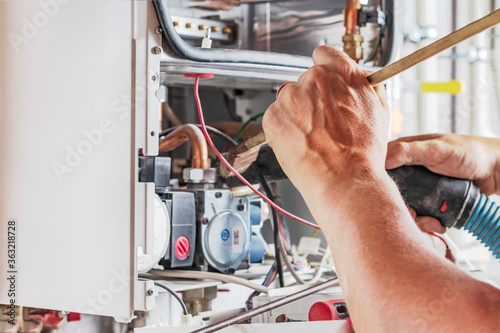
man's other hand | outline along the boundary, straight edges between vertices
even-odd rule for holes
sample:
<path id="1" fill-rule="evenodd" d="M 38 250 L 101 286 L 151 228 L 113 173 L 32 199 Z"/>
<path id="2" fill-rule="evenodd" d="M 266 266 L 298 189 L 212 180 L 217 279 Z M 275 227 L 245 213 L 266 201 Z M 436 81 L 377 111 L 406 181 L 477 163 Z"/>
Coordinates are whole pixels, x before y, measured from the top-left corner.
<path id="1" fill-rule="evenodd" d="M 467 136 L 452 134 L 431 134 L 401 138 L 388 144 L 386 163 L 386 169 L 392 169 L 404 165 L 422 165 L 436 173 L 457 178 L 472 179 L 482 192 L 488 195 L 499 192 L 500 186 L 498 182 L 500 178 L 500 140 L 473 136 Z M 410 208 L 410 212 L 421 230 L 427 232 L 437 232 L 442 233 L 446 230 L 437 219 L 425 216 L 417 216 L 414 210 Z"/>
<path id="2" fill-rule="evenodd" d="M 483 193 L 489 195 L 500 192 L 500 140 L 475 136 L 469 136 L 453 134 L 431 134 L 401 138 L 389 143 L 386 160 L 386 169 L 392 169 L 404 165 L 422 165 L 436 173 L 453 177 L 473 180 Z"/>

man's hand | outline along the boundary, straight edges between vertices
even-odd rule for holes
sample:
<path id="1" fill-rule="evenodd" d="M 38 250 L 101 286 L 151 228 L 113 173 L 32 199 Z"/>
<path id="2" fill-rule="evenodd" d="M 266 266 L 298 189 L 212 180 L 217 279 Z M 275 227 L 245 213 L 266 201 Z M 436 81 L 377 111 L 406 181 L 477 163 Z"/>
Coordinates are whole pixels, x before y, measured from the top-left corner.
<path id="1" fill-rule="evenodd" d="M 344 53 L 330 46 L 320 46 L 313 53 L 314 66 L 300 76 L 296 83 L 289 83 L 282 88 L 277 99 L 266 112 L 263 121 L 263 126 L 268 144 L 272 147 L 283 170 L 300 191 L 318 182 L 318 175 L 323 179 L 328 178 L 334 181 L 344 181 L 384 172 L 384 161 L 388 132 L 388 109 L 383 87 L 373 88 L 369 83 L 364 72 Z"/>
<path id="2" fill-rule="evenodd" d="M 430 134 L 425 135 L 401 138 L 389 143 L 386 161 L 386 169 L 392 169 L 404 165 L 422 165 L 436 173 L 448 176 L 473 180 L 483 193 L 488 195 L 500 192 L 500 140 L 496 139 L 473 136 L 468 136 L 453 134 Z"/>
<path id="3" fill-rule="evenodd" d="M 483 332 L 499 332 L 500 292 L 493 287 L 473 279 L 446 260 L 436 254 L 413 222 L 395 185 L 385 170 L 388 129 L 388 110 L 382 90 L 378 93 L 368 82 L 362 70 L 347 56 L 331 47 L 323 46 L 315 50 L 313 57 L 315 65 L 300 77 L 297 82 L 285 85 L 276 101 L 265 114 L 263 126 L 267 139 L 285 172 L 301 193 L 315 219 L 321 227 L 328 242 L 356 332 L 470 332 L 479 330 Z M 409 161 L 406 157 L 399 165 Z"/>
<path id="4" fill-rule="evenodd" d="M 453 134 L 431 134 L 425 135 L 401 138 L 389 143 L 386 161 L 386 169 L 392 169 L 404 165 L 422 165 L 436 173 L 459 178 L 472 179 L 482 192 L 488 195 L 500 192 L 500 183 L 496 180 L 500 180 L 500 140 L 473 136 L 465 136 Z M 415 220 L 421 230 L 428 232 L 444 232 L 446 228 L 441 225 L 439 221 L 431 217 L 417 216 Z"/>
<path id="5" fill-rule="evenodd" d="M 426 216 L 417 216 L 416 212 L 413 208 L 409 207 L 408 208 L 410 214 L 421 231 L 426 232 L 432 232 L 441 233 L 441 234 L 446 232 L 446 227 L 443 226 L 440 222 L 440 221 L 432 217 Z"/>

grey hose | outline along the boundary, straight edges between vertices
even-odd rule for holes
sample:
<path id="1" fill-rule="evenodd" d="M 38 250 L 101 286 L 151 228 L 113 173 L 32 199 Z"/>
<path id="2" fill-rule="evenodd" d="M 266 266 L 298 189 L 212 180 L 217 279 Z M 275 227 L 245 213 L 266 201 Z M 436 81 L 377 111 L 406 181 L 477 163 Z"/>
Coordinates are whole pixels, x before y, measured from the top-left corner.
<path id="1" fill-rule="evenodd" d="M 185 42 L 175 29 L 165 0 L 154 0 L 153 3 L 160 23 L 163 30 L 163 36 L 171 51 L 178 57 L 198 62 L 244 63 L 249 64 L 267 65 L 300 68 L 307 69 L 313 65 L 311 57 L 309 57 L 279 53 L 244 50 L 210 49 L 194 47 Z"/>

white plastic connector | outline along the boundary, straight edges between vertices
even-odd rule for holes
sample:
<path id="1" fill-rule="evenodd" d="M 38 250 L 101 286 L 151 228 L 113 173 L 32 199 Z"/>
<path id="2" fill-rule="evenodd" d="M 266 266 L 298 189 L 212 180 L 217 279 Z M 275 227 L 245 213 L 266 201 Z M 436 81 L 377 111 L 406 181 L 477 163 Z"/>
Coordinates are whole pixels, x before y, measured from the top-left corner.
<path id="1" fill-rule="evenodd" d="M 298 253 L 302 254 L 307 253 L 312 254 L 314 255 L 319 253 L 320 246 L 321 242 L 321 239 L 317 238 L 307 237 L 301 237 L 297 250 Z"/>
<path id="2" fill-rule="evenodd" d="M 181 325 L 184 326 L 192 326 L 193 324 L 193 319 L 191 314 L 187 314 L 189 315 L 181 315 Z"/>
<path id="3" fill-rule="evenodd" d="M 205 37 L 203 38 L 201 47 L 204 48 L 211 48 L 212 42 L 211 37 L 210 39 L 210 35 L 211 31 L 210 28 L 206 28 L 205 31 Z"/>

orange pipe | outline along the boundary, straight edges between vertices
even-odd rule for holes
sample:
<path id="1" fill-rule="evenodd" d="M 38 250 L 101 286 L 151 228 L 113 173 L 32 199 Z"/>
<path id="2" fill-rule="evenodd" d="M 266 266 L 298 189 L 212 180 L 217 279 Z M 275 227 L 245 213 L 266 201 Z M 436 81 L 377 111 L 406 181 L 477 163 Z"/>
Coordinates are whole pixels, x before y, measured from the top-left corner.
<path id="1" fill-rule="evenodd" d="M 206 141 L 202 132 L 197 126 L 190 124 L 180 126 L 166 136 L 159 144 L 159 150 L 162 152 L 167 152 L 172 150 L 189 140 L 192 147 L 192 168 L 201 168 L 205 169 L 210 167 L 208 159 L 208 150 Z"/>
<path id="2" fill-rule="evenodd" d="M 346 35 L 353 34 L 359 34 L 359 27 L 357 22 L 358 18 L 358 11 L 361 7 L 360 1 L 358 0 L 346 0 L 346 4 L 344 20 L 344 24 L 346 28 Z"/>

